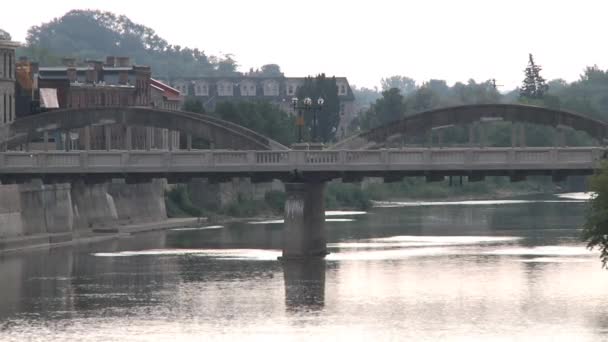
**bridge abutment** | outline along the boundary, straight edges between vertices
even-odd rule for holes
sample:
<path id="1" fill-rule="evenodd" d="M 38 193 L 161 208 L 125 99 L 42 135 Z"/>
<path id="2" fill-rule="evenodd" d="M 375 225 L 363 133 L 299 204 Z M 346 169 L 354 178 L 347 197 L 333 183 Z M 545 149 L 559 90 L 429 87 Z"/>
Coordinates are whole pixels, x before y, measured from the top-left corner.
<path id="1" fill-rule="evenodd" d="M 323 257 L 328 254 L 326 243 L 324 194 L 325 182 L 312 182 L 310 183 L 285 183 L 285 189 L 287 197 L 285 204 L 285 220 L 283 236 L 283 250 L 282 259 L 298 259 L 316 257 Z"/>

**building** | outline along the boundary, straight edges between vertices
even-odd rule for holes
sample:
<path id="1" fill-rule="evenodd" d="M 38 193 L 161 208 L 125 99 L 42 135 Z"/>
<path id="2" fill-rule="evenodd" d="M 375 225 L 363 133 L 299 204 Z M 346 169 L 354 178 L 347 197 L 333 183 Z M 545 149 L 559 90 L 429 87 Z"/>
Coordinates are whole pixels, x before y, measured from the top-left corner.
<path id="1" fill-rule="evenodd" d="M 183 99 L 178 90 L 151 78 L 151 69 L 147 66 L 132 65 L 129 57 L 118 57 L 110 56 L 104 61 L 88 60 L 79 65 L 74 58 L 63 58 L 61 66 L 40 66 L 25 59 L 19 62 L 18 75 L 20 94 L 20 115 L 30 115 L 38 112 L 57 109 L 126 106 L 150 106 L 174 110 L 180 109 Z M 167 148 L 170 138 L 173 146 L 179 146 L 180 133 L 152 127 L 133 127 L 131 145 L 133 149 Z M 90 127 L 90 149 L 102 149 L 125 148 L 125 128 L 119 124 L 102 127 Z M 58 132 L 50 138 L 51 145 L 44 148 L 58 148 L 62 149 L 85 148 L 79 137 L 84 134 L 84 128 L 75 132 Z M 146 146 L 146 134 L 152 135 L 151 142 L 152 146 Z M 107 147 L 106 133 L 110 138 L 110 143 Z"/>
<path id="2" fill-rule="evenodd" d="M 160 81 L 155 79 L 151 79 L 151 105 L 152 107 L 170 110 L 181 110 L 183 105 L 184 99 L 180 91 Z"/>
<path id="3" fill-rule="evenodd" d="M 4 125 L 13 122 L 15 119 L 15 101 L 16 65 L 15 54 L 16 49 L 19 45 L 19 43 L 12 41 L 10 35 L 6 32 L 0 29 L 0 125 Z"/>
<path id="4" fill-rule="evenodd" d="M 149 106 L 151 102 L 151 72 L 148 66 L 131 65 L 129 57 L 117 57 L 109 56 L 105 61 L 87 60 L 84 65 L 77 65 L 74 58 L 63 58 L 61 66 L 39 66 L 37 75 L 38 87 L 42 93 L 44 89 L 55 89 L 57 94 L 57 101 L 60 108 L 78 108 L 116 106 Z M 46 106 L 45 99 L 41 98 L 41 108 Z"/>
<path id="5" fill-rule="evenodd" d="M 246 75 L 230 77 L 206 77 L 174 79 L 171 84 L 185 96 L 194 97 L 199 99 L 207 111 L 213 112 L 217 103 L 227 101 L 262 100 L 272 102 L 285 111 L 294 114 L 291 100 L 297 93 L 298 87 L 304 84 L 305 78 L 301 77 L 268 76 Z M 340 102 L 340 121 L 337 133 L 338 140 L 348 135 L 348 127 L 355 116 L 355 98 L 346 77 L 336 77 L 338 95 Z"/>

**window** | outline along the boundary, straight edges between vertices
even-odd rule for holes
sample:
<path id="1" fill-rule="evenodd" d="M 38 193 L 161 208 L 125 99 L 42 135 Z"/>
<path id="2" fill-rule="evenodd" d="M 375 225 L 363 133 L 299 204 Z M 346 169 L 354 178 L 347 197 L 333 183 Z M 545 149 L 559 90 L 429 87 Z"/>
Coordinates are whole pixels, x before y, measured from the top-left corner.
<path id="1" fill-rule="evenodd" d="M 289 85 L 288 88 L 288 95 L 293 95 L 294 93 L 294 89 L 293 85 Z"/>
<path id="2" fill-rule="evenodd" d="M 341 95 L 345 95 L 347 94 L 346 87 L 344 84 L 341 84 L 339 88 L 339 94 Z"/>

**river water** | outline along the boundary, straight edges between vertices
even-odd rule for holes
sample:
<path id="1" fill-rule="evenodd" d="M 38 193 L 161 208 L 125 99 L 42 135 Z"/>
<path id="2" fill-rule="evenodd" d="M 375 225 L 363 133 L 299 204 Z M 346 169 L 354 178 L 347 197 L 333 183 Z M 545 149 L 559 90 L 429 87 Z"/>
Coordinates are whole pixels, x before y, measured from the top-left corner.
<path id="1" fill-rule="evenodd" d="M 495 201 L 435 202 L 388 202 L 367 212 L 329 212 L 327 225 L 330 254 L 324 262 L 282 264 L 275 259 L 280 253 L 282 223 L 278 221 L 233 224 L 142 234 L 94 244 L 34 251 L 0 256 L 0 341 L 202 341 L 225 340 L 408 340 L 589 341 L 608 340 L 608 271 L 602 270 L 597 253 L 589 252 L 578 239 L 586 205 L 582 195 Z"/>

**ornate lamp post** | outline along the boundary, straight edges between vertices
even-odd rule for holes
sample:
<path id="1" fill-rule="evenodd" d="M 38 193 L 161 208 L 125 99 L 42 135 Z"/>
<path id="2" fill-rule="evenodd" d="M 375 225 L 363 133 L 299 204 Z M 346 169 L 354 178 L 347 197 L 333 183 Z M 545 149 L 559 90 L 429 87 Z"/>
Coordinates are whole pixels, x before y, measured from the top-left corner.
<path id="1" fill-rule="evenodd" d="M 310 97 L 307 97 L 300 101 L 297 97 L 292 98 L 292 103 L 294 110 L 298 110 L 298 115 L 296 120 L 296 124 L 298 128 L 298 142 L 301 143 L 302 141 L 302 131 L 304 124 L 303 110 L 306 111 L 313 111 L 312 139 L 313 142 L 317 142 L 318 119 L 317 116 L 318 112 L 322 109 L 324 103 L 324 99 L 320 97 L 315 105 Z M 302 102 L 302 104 L 298 103 Z"/>

